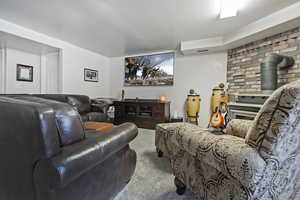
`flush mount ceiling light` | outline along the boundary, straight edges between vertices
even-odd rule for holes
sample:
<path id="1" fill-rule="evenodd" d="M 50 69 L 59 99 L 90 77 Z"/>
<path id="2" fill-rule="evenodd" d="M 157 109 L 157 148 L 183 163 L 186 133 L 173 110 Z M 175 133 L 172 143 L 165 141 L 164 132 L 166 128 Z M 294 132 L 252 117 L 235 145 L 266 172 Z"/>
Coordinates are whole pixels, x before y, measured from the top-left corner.
<path id="1" fill-rule="evenodd" d="M 237 16 L 238 8 L 239 4 L 238 1 L 240 0 L 219 0 L 221 1 L 220 18 L 221 19 Z"/>

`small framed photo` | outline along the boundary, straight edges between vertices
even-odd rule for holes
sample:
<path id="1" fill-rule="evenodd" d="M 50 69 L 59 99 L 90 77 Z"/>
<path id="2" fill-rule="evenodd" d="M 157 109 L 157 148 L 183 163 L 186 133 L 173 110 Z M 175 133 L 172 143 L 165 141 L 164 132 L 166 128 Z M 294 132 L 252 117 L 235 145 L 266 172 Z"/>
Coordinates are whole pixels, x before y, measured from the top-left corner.
<path id="1" fill-rule="evenodd" d="M 84 70 L 84 80 L 90 82 L 99 82 L 98 71 L 96 70 L 94 70 L 86 68 Z"/>
<path id="2" fill-rule="evenodd" d="M 17 78 L 16 76 L 17 81 L 20 81 L 33 82 L 33 66 L 30 66 L 21 64 L 17 64 Z"/>

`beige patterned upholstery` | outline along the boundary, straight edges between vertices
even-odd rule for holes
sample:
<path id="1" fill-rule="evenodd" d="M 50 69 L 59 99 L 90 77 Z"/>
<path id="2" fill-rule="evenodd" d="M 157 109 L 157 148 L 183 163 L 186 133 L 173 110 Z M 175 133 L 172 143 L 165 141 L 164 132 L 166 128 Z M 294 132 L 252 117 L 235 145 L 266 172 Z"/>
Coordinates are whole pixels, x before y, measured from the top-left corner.
<path id="1" fill-rule="evenodd" d="M 232 119 L 228 124 L 226 128 L 226 134 L 239 137 L 244 138 L 246 137 L 247 133 L 253 124 L 253 121 L 249 120 Z"/>
<path id="2" fill-rule="evenodd" d="M 298 125 L 300 114 L 300 81 L 297 81 L 282 87 L 275 91 L 271 97 L 267 101 L 262 108 L 254 121 L 254 125 L 249 131 L 246 138 L 246 142 L 257 149 L 261 155 L 265 158 L 272 154 L 273 147 L 277 144 L 280 134 L 286 134 L 290 131 L 294 131 L 293 127 Z"/>
<path id="3" fill-rule="evenodd" d="M 300 81 L 298 81 L 287 85 L 277 90 L 266 102 L 257 116 L 254 122 L 234 121 L 230 123 L 225 135 L 219 135 L 213 134 L 207 130 L 187 123 L 163 124 L 158 125 L 156 131 L 156 147 L 169 157 L 175 176 L 202 199 L 207 200 L 300 200 L 300 194 L 300 102 Z M 243 138 L 247 132 L 246 140 Z M 237 127 L 240 123 L 241 127 Z"/>
<path id="4" fill-rule="evenodd" d="M 233 197 L 237 200 L 244 199 L 248 199 L 249 193 L 253 193 L 256 184 L 253 178 L 256 174 L 261 174 L 265 166 L 265 162 L 259 155 L 255 149 L 246 144 L 244 139 L 230 135 L 216 135 L 209 132 L 208 129 L 204 129 L 194 125 L 186 123 L 172 123 L 170 124 L 158 124 L 156 131 L 156 145 L 164 154 L 170 158 L 171 163 L 175 176 L 191 187 L 194 192 L 205 199 L 214 199 L 223 200 L 226 193 Z"/>

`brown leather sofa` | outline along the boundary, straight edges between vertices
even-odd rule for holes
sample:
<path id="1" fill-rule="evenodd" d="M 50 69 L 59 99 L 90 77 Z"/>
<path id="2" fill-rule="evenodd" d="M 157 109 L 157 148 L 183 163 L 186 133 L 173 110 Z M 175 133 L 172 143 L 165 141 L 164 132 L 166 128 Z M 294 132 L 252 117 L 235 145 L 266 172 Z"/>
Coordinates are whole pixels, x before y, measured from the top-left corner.
<path id="1" fill-rule="evenodd" d="M 82 119 L 82 121 L 89 121 L 104 122 L 108 121 L 107 112 L 109 105 L 103 102 L 96 101 L 98 102 L 96 103 L 91 101 L 91 99 L 87 96 L 83 95 L 65 94 L 7 94 L 2 96 L 14 97 L 21 96 L 35 96 L 41 98 L 53 100 L 69 104 L 70 105 L 76 110 L 78 111 Z"/>
<path id="2" fill-rule="evenodd" d="M 138 131 L 134 124 L 126 123 L 105 132 L 97 132 L 95 131 L 85 132 L 82 122 L 78 113 L 70 106 L 60 102 L 29 96 L 20 96 L 14 98 L 2 96 L 0 98 L 0 155 L 1 159 L 0 170 L 0 199 L 11 200 L 101 200 L 109 200 L 114 198 L 130 180 L 134 172 L 136 164 L 136 152 L 130 149 L 129 144 L 137 135 Z"/>

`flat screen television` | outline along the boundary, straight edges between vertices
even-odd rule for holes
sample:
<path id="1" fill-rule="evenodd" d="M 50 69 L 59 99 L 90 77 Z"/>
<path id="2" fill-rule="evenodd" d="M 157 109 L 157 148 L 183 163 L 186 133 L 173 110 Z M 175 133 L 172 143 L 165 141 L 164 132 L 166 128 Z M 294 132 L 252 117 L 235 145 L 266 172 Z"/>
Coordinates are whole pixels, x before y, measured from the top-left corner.
<path id="1" fill-rule="evenodd" d="M 125 77 L 124 86 L 169 86 L 173 85 L 174 79 L 173 70 L 174 66 L 175 52 L 167 53 L 140 56 L 130 57 L 125 57 Z"/>

